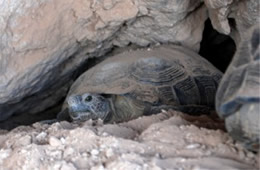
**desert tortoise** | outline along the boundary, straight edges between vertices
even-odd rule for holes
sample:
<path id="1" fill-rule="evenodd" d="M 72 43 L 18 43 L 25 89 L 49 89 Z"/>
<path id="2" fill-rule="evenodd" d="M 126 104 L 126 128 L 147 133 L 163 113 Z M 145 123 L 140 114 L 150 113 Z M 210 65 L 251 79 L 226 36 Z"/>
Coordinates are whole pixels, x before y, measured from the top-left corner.
<path id="1" fill-rule="evenodd" d="M 96 119 L 100 118 L 106 122 L 120 122 L 130 120 L 141 116 L 159 112 L 163 109 L 167 109 L 171 108 L 177 110 L 189 113 L 201 112 L 209 111 L 209 108 L 214 108 L 215 95 L 222 73 L 207 61 L 194 52 L 183 47 L 177 46 L 162 46 L 151 49 L 143 49 L 122 53 L 107 59 L 88 70 L 77 79 L 72 86 L 68 94 L 61 113 L 57 118 L 60 119 L 65 116 L 67 110 L 71 118 L 76 121 L 80 120 L 84 121 L 90 119 Z"/>
<path id="2" fill-rule="evenodd" d="M 219 115 L 225 119 L 226 128 L 234 138 L 244 143 L 245 147 L 251 150 L 255 151 L 259 151 L 260 119 L 259 121 L 260 114 L 260 62 L 259 39 L 260 38 L 259 23 L 258 23 L 253 27 L 251 28 L 247 34 L 245 34 L 245 37 L 241 37 L 242 41 L 241 41 L 233 58 L 226 72 L 221 81 L 216 97 L 216 108 Z"/>

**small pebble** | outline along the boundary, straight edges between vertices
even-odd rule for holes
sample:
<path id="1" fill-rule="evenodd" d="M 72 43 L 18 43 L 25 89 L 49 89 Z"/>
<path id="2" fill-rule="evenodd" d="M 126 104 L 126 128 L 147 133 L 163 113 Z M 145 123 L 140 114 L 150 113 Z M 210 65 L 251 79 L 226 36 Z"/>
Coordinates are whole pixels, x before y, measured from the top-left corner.
<path id="1" fill-rule="evenodd" d="M 108 133 L 107 132 L 103 132 L 102 135 L 103 137 L 107 137 L 108 135 Z"/>
<path id="2" fill-rule="evenodd" d="M 77 168 L 71 163 L 63 163 L 60 169 L 61 170 L 77 170 Z"/>
<path id="3" fill-rule="evenodd" d="M 88 153 L 85 152 L 81 154 L 83 157 L 88 157 Z"/>
<path id="4" fill-rule="evenodd" d="M 184 158 L 182 158 L 181 157 L 180 162 L 186 162 L 188 160 Z"/>
<path id="5" fill-rule="evenodd" d="M 110 148 L 108 148 L 105 154 L 106 154 L 107 157 L 112 157 L 114 155 L 114 151 Z"/>
<path id="6" fill-rule="evenodd" d="M 163 113 L 167 113 L 167 111 L 163 109 L 160 111 Z"/>
<path id="7" fill-rule="evenodd" d="M 197 143 L 192 144 L 188 145 L 187 144 L 186 149 L 192 149 L 199 148 L 201 145 Z"/>
<path id="8" fill-rule="evenodd" d="M 60 150 L 45 150 L 46 154 L 47 156 L 48 154 L 48 157 L 57 159 L 61 159 L 62 157 L 62 151 Z"/>
<path id="9" fill-rule="evenodd" d="M 49 139 L 49 144 L 52 146 L 57 146 L 62 145 L 61 141 L 55 137 L 51 136 Z"/>
<path id="10" fill-rule="evenodd" d="M 65 144 L 66 142 L 65 138 L 63 137 L 62 136 L 60 140 L 62 144 Z"/>
<path id="11" fill-rule="evenodd" d="M 12 151 L 11 149 L 0 149 L 0 163 L 6 158 L 9 156 Z"/>
<path id="12" fill-rule="evenodd" d="M 70 148 L 66 148 L 64 151 L 64 153 L 63 157 L 65 157 L 65 158 L 73 154 L 75 151 L 73 148 L 69 147 Z"/>
<path id="13" fill-rule="evenodd" d="M 162 158 L 162 155 L 160 153 L 156 153 L 155 156 L 157 158 Z"/>
<path id="14" fill-rule="evenodd" d="M 40 133 L 36 136 L 36 140 L 40 142 L 44 140 L 47 136 L 47 133 L 46 132 L 42 132 Z"/>
<path id="15" fill-rule="evenodd" d="M 99 165 L 97 166 L 91 167 L 91 170 L 105 170 L 105 169 L 103 165 Z"/>
<path id="16" fill-rule="evenodd" d="M 73 128 L 72 124 L 66 121 L 61 121 L 63 122 L 60 122 L 61 127 L 64 129 L 73 129 Z"/>
<path id="17" fill-rule="evenodd" d="M 247 157 L 252 158 L 255 156 L 252 152 L 247 152 Z"/>
<path id="18" fill-rule="evenodd" d="M 90 152 L 92 153 L 90 154 L 95 156 L 99 154 L 99 151 L 96 149 L 94 149 Z"/>
<path id="19" fill-rule="evenodd" d="M 103 144 L 102 145 L 101 143 L 100 148 L 104 149 L 108 147 L 107 146 Z"/>

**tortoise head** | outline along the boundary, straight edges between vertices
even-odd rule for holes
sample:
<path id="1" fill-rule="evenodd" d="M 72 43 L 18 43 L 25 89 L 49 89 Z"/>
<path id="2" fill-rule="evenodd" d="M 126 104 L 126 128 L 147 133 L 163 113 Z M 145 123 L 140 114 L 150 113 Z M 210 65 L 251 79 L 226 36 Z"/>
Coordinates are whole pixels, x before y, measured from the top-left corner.
<path id="1" fill-rule="evenodd" d="M 101 119 L 105 121 L 111 111 L 109 99 L 106 98 L 101 95 L 97 94 L 87 93 L 82 94 L 84 95 L 77 95 L 69 96 L 67 100 L 68 105 L 69 115 L 72 119 L 74 121 L 85 121 L 91 119 L 95 120 L 100 118 Z"/>

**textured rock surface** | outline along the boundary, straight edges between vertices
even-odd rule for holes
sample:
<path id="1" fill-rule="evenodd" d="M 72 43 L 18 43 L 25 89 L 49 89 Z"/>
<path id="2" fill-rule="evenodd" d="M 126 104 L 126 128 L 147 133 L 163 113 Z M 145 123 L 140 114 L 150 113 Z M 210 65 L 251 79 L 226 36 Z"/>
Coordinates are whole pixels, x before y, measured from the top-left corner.
<path id="1" fill-rule="evenodd" d="M 247 151 L 243 150 L 240 144 L 234 142 L 223 130 L 223 122 L 216 119 L 205 116 L 196 117 L 192 116 L 188 116 L 178 112 L 165 112 L 160 114 L 141 118 L 120 124 L 103 125 L 99 122 L 86 122 L 80 125 L 64 122 L 56 123 L 52 125 L 42 125 L 37 123 L 32 126 L 22 126 L 7 133 L 1 131 L 0 140 L 0 169 L 36 169 L 48 169 L 52 170 L 59 169 L 63 170 L 68 169 L 127 169 L 131 170 L 136 169 L 181 169 L 185 170 L 198 169 L 248 169 L 253 170 L 259 168 L 259 156 Z"/>
<path id="2" fill-rule="evenodd" d="M 173 0 L 158 1 L 152 0 L 83 0 L 74 1 L 72 0 L 50 0 L 34 1 L 30 0 L 26 1 L 21 0 L 11 1 L 0 0 L 0 109 L 0 120 L 4 120 L 9 116 L 15 113 L 37 113 L 57 103 L 65 94 L 77 68 L 84 63 L 87 58 L 94 57 L 99 57 L 115 46 L 123 47 L 129 44 L 133 44 L 144 46 L 151 44 L 170 42 L 181 44 L 194 50 L 198 51 L 203 29 L 204 22 L 207 17 L 205 6 L 200 1 L 194 0 L 185 0 L 181 1 Z"/>
<path id="3" fill-rule="evenodd" d="M 211 20 L 213 27 L 221 33 L 228 35 L 231 34 L 231 35 L 235 40 L 237 44 L 240 40 L 240 38 L 243 38 L 244 34 L 248 28 L 249 28 L 256 23 L 256 20 L 258 20 L 260 16 L 259 9 L 260 8 L 259 4 L 260 2 L 257 0 L 214 0 L 216 1 L 208 0 L 204 0 L 205 4 L 207 7 L 209 12 L 209 16 Z M 234 19 L 235 23 L 231 23 L 234 21 L 229 22 L 230 18 Z"/>

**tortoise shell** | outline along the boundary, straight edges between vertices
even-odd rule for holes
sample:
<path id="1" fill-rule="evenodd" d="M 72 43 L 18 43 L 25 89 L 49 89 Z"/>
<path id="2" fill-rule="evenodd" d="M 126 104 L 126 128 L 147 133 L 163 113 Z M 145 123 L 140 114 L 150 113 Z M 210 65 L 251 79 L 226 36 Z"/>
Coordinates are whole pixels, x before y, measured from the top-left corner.
<path id="1" fill-rule="evenodd" d="M 160 46 L 149 49 L 141 49 L 134 51 L 125 52 L 108 58 L 82 74 L 74 83 L 69 91 L 68 96 L 75 95 L 81 95 L 85 93 L 109 94 L 120 95 L 128 94 L 134 99 L 141 101 L 152 103 L 160 103 L 174 105 L 204 105 L 214 107 L 215 95 L 222 73 L 206 60 L 191 50 L 178 46 Z"/>

